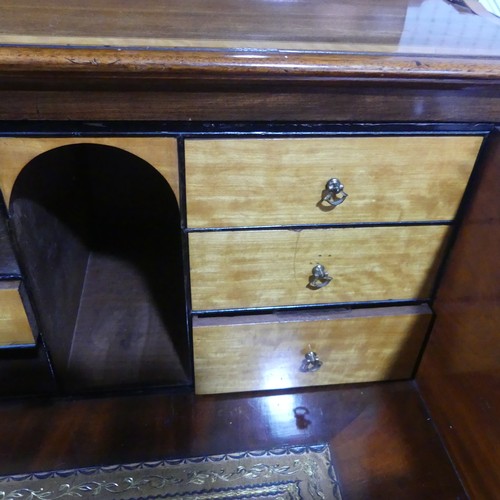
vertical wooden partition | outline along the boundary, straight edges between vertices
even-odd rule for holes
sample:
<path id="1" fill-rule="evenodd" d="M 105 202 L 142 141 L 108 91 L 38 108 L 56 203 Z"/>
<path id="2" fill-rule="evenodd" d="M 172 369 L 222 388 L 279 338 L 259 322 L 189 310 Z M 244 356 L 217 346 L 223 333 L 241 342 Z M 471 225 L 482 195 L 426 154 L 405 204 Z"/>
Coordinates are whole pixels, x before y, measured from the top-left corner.
<path id="1" fill-rule="evenodd" d="M 130 387 L 181 385 L 190 383 L 182 267 L 179 207 L 176 194 L 160 171 L 141 158 L 121 149 L 100 144 L 72 144 L 47 151 L 31 160 L 18 175 L 10 196 L 9 212 L 20 262 L 38 314 L 40 326 L 52 360 L 56 376 L 64 389 L 69 392 Z M 166 148 L 175 144 L 174 140 L 167 140 L 161 145 Z"/>
<path id="2" fill-rule="evenodd" d="M 475 183 L 475 189 L 448 264 L 446 272 L 435 302 L 436 320 L 417 375 L 417 380 L 423 397 L 453 459 L 471 498 L 495 498 L 500 487 L 498 443 L 500 438 L 500 269 L 498 255 L 500 243 L 500 185 L 498 171 L 500 164 L 500 131 L 496 131 L 488 140 Z"/>

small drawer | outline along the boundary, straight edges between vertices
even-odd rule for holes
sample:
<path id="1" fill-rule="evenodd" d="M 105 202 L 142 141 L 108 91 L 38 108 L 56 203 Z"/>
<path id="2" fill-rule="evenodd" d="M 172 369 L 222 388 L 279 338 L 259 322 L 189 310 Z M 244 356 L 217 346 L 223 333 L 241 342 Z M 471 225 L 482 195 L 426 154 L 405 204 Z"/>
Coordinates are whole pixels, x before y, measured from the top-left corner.
<path id="1" fill-rule="evenodd" d="M 450 220 L 454 218 L 482 142 L 482 137 L 457 137 L 453 136 L 407 137 L 370 137 L 295 139 L 249 139 L 187 140 L 185 145 L 186 194 L 188 226 L 192 228 L 217 227 L 234 227 L 379 222 Z M 344 191 L 329 197 L 326 185 L 330 179 L 338 179 L 344 186 Z"/>
<path id="2" fill-rule="evenodd" d="M 196 232 L 189 234 L 192 310 L 238 309 L 243 308 L 391 300 L 427 299 L 430 295 L 436 273 L 444 252 L 449 226 L 424 226 L 318 229 L 297 231 L 283 230 Z M 313 270 L 320 263 L 332 280 L 323 285 L 329 278 L 314 280 Z"/>
<path id="3" fill-rule="evenodd" d="M 431 319 L 431 312 L 427 305 L 407 307 L 396 307 L 338 312 L 304 313 L 284 313 L 265 316 L 249 316 L 237 318 L 195 318 L 193 324 L 194 360 L 196 393 L 203 394 L 278 389 L 308 386 L 400 379 L 411 377 Z M 306 355 L 313 350 L 320 361 L 306 360 Z"/>
<path id="4" fill-rule="evenodd" d="M 0 281 L 0 347 L 31 346 L 35 344 L 31 328 L 21 296 L 21 281 Z"/>

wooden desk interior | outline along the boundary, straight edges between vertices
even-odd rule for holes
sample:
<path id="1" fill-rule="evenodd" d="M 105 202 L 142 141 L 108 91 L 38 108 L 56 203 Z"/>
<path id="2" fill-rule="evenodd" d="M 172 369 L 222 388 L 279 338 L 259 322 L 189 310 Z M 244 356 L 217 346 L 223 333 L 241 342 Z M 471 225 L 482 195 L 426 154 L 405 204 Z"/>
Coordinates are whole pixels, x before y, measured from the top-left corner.
<path id="1" fill-rule="evenodd" d="M 437 0 L 330 1 L 216 0 L 75 2 L 5 0 L 0 7 L 0 325 L 0 474 L 128 462 L 329 441 L 345 498 L 494 498 L 499 490 L 500 392 L 500 299 L 498 255 L 500 244 L 500 21 L 472 13 L 464 2 Z M 317 347 L 325 353 L 323 366 L 310 359 L 302 373 L 287 377 L 279 362 Z M 227 375 L 244 358 L 240 378 Z M 296 418 L 295 408 L 305 408 L 305 419 Z M 389 327 L 386 318 L 406 318 Z M 395 341 L 385 333 L 402 329 Z M 340 338 L 329 325 L 342 325 Z M 291 347 L 306 338 L 310 346 Z M 243 345 L 236 362 L 229 359 Z"/>

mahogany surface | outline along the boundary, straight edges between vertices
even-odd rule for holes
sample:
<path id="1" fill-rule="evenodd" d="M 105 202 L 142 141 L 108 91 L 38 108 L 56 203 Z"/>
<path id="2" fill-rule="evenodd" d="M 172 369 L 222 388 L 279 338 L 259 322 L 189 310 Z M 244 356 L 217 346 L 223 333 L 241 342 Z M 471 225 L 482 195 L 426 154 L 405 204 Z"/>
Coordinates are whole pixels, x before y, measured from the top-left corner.
<path id="1" fill-rule="evenodd" d="M 475 190 L 448 264 L 446 273 L 435 302 L 436 321 L 423 357 L 417 378 L 420 389 L 472 498 L 494 498 L 500 487 L 500 456 L 498 452 L 500 437 L 500 269 L 497 251 L 500 247 L 500 177 L 497 170 L 500 165 L 500 131 L 491 137 L 479 174 L 475 180 Z"/>
<path id="2" fill-rule="evenodd" d="M 76 2 L 46 2 L 43 7 L 30 1 L 20 3 L 10 0 L 0 5 L 0 119 L 67 119 L 80 120 L 306 120 L 497 121 L 500 115 L 500 42 L 500 26 L 443 0 L 386 0 L 376 3 L 359 0 L 348 4 L 338 1 L 309 0 L 302 2 L 211 0 L 209 9 L 201 0 L 150 1 L 132 5 L 129 0 L 114 0 L 111 4 L 93 1 L 83 8 Z"/>
<path id="3" fill-rule="evenodd" d="M 405 498 L 462 499 L 466 497 L 415 389 L 410 381 L 375 385 L 341 386 L 324 390 L 306 390 L 299 392 L 240 394 L 224 396 L 195 396 L 191 394 L 165 394 L 73 400 L 36 400 L 4 402 L 0 408 L 1 431 L 0 436 L 0 474 L 24 472 L 62 468 L 143 461 L 172 457 L 193 456 L 266 448 L 287 444 L 330 443 L 334 464 L 338 471 L 345 499 Z"/>
<path id="4" fill-rule="evenodd" d="M 371 122 L 485 124 L 500 123 L 500 27 L 444 0 L 323 1 L 280 2 L 269 0 L 143 0 L 89 0 L 84 7 L 76 0 L 39 2 L 6 0 L 0 5 L 0 119 L 5 121 L 86 120 L 99 127 L 104 120 L 208 121 L 281 122 L 290 124 L 319 122 L 356 123 Z M 480 186 L 482 220 L 476 224 L 467 221 L 438 301 L 439 320 L 421 369 L 420 386 L 437 418 L 435 423 L 426 412 L 416 387 L 410 382 L 321 389 L 289 393 L 197 397 L 191 394 L 166 394 L 90 399 L 3 401 L 0 405 L 0 474 L 135 461 L 325 441 L 330 442 L 346 499 L 467 498 L 433 425 L 438 425 L 470 491 L 480 495 L 494 486 L 498 457 L 489 445 L 498 434 L 498 411 L 492 398 L 499 381 L 491 357 L 498 349 L 485 333 L 498 331 L 498 280 L 494 259 L 498 241 L 497 220 L 486 207 L 498 207 L 498 160 L 489 160 L 485 184 Z M 52 390 L 50 365 L 43 345 L 36 350 L 2 353 L 0 379 L 8 395 Z M 450 428 L 449 411 L 457 418 L 460 436 Z M 304 418 L 295 419 L 293 408 L 307 408 Z M 458 299 L 442 293 L 445 287 L 450 294 L 457 284 Z M 464 349 L 451 341 L 460 335 Z M 470 344 L 472 338 L 480 340 L 478 347 Z"/>
<path id="5" fill-rule="evenodd" d="M 283 81 L 280 85 L 272 88 L 246 90 L 239 88 L 211 88 L 200 82 L 200 88 L 191 91 L 188 87 L 179 92 L 173 90 L 155 91 L 156 84 L 151 82 L 151 91 L 59 91 L 43 90 L 43 82 L 39 84 L 40 90 L 0 91 L 0 120 L 159 120 L 238 121 L 259 121 L 263 120 L 282 121 L 397 121 L 495 122 L 500 120 L 500 93 L 497 86 L 485 87 L 472 86 L 464 90 L 423 88 L 400 88 L 396 85 L 383 88 L 370 88 L 363 86 L 338 86 L 311 85 L 305 89 L 294 88 Z M 55 74 L 45 78 L 50 81 L 65 79 Z"/>

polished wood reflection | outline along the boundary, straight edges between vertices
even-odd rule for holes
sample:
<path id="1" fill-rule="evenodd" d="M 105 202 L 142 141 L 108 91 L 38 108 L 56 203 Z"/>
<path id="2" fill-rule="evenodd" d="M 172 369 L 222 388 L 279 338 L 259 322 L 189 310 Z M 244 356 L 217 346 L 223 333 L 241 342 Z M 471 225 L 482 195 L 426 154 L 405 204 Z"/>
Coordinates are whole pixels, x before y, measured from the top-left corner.
<path id="1" fill-rule="evenodd" d="M 246 0 L 243 4 L 236 0 L 195 0 L 145 1 L 133 4 L 126 0 L 115 0 L 111 3 L 87 2 L 83 7 L 80 2 L 48 0 L 41 5 L 33 1 L 4 0 L 0 9 L 1 19 L 0 42 L 14 44 L 110 46 L 117 46 L 233 48 L 298 49 L 306 50 L 394 52 L 425 54 L 443 53 L 463 55 L 499 55 L 498 47 L 488 43 L 489 31 L 495 32 L 495 25 L 483 17 L 475 16 L 469 11 L 438 0 L 409 0 L 405 1 L 381 0 L 375 3 L 364 0 L 354 0 L 350 2 L 314 0 L 295 2 L 280 2 L 269 0 Z"/>
<path id="2" fill-rule="evenodd" d="M 468 491 L 472 498 L 494 498 L 500 489 L 500 456 L 497 449 L 500 438 L 500 268 L 497 260 L 500 246 L 500 177 L 497 172 L 500 161 L 500 130 L 490 137 L 475 183 L 475 190 L 448 264 L 446 273 L 435 303 L 436 321 L 417 376 L 420 388 Z"/>
<path id="3" fill-rule="evenodd" d="M 297 313 L 282 313 L 272 315 L 195 319 L 193 326 L 193 343 L 196 393 L 203 394 L 263 390 L 411 378 L 432 316 L 428 306 L 375 308 L 366 310 Z M 305 355 L 311 351 L 316 352 L 322 364 L 317 371 L 308 371 L 304 366 Z"/>
<path id="4" fill-rule="evenodd" d="M 165 394 L 78 400 L 36 400 L 4 402 L 0 407 L 2 430 L 0 434 L 0 474 L 133 462 L 268 448 L 285 444 L 330 443 L 334 463 L 339 475 L 345 500 L 401 498 L 409 499 L 434 498 L 466 499 L 465 495 L 416 391 L 411 383 L 387 383 L 295 392 L 260 393 L 225 396 L 195 396 L 191 394 Z"/>

